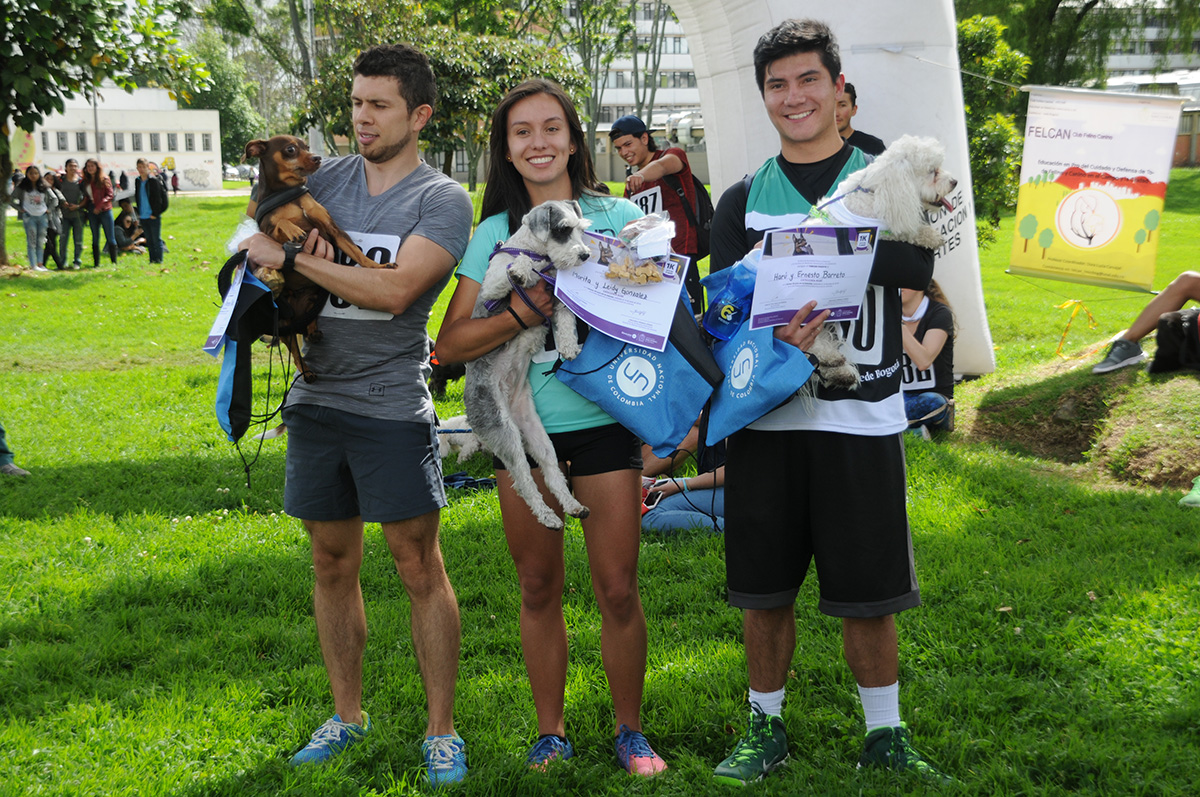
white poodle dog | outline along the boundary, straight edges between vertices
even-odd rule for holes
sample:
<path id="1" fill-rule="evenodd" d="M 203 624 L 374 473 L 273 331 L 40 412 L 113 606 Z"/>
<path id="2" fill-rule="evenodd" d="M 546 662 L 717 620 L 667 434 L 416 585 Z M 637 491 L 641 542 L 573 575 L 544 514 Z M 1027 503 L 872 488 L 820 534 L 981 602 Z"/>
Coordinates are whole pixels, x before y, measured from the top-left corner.
<path id="1" fill-rule="evenodd" d="M 584 518 L 590 511 L 572 496 L 551 442 L 536 412 L 526 373 L 533 355 L 544 348 L 547 332 L 545 324 L 524 329 L 506 343 L 466 365 L 464 400 L 468 422 L 483 446 L 494 453 L 507 467 L 516 492 L 524 499 L 539 522 L 551 529 L 562 529 L 562 520 L 546 505 L 533 478 L 526 454 L 541 468 L 548 489 L 569 516 Z M 534 208 L 523 218 L 521 227 L 493 253 L 471 317 L 488 317 L 507 311 L 512 289 L 526 290 L 558 270 L 573 268 L 587 260 L 590 253 L 582 235 L 588 225 L 577 202 L 549 201 Z M 557 300 L 552 314 L 558 353 L 565 359 L 573 359 L 580 351 L 575 328 L 575 315 Z"/>
<path id="2" fill-rule="evenodd" d="M 911 243 L 925 248 L 936 249 L 943 245 L 943 237 L 929 220 L 943 209 L 952 211 L 953 207 L 947 198 L 957 185 L 957 180 L 942 168 L 944 149 L 935 138 L 906 135 L 898 139 L 870 164 L 848 176 L 835 190 L 831 199 L 825 199 L 817 204 L 833 222 L 839 224 L 861 224 L 865 219 L 878 221 L 883 238 Z M 822 384 L 831 387 L 855 390 L 859 384 L 858 368 L 845 357 L 837 323 L 826 323 L 809 352 L 819 361 L 817 372 Z"/>

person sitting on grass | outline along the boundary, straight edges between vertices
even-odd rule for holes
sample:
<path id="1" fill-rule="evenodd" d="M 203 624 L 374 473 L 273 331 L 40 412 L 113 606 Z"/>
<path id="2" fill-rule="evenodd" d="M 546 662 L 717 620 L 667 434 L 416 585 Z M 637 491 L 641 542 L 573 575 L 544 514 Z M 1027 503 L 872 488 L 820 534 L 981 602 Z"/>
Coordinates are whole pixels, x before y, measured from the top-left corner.
<path id="1" fill-rule="evenodd" d="M 137 224 L 137 220 L 132 208 L 130 198 L 120 200 L 121 212 L 116 219 L 114 231 L 118 250 L 138 254 L 144 253 L 145 240 L 142 228 Z"/>
<path id="2" fill-rule="evenodd" d="M 903 310 L 902 327 L 904 353 L 901 370 L 905 409 L 910 431 L 918 432 L 928 440 L 930 429 L 952 430 L 954 379 L 953 370 L 954 318 L 948 302 L 935 279 L 925 290 L 900 289 Z"/>
<path id="3" fill-rule="evenodd" d="M 696 529 L 708 530 L 724 533 L 724 464 L 714 470 L 705 471 L 691 477 L 671 478 L 656 482 L 648 488 L 650 495 L 661 492 L 662 498 L 642 516 L 642 530 L 668 536 Z"/>
<path id="4" fill-rule="evenodd" d="M 1144 361 L 1147 356 L 1138 342 L 1157 328 L 1161 317 L 1166 314 L 1179 311 L 1189 301 L 1200 301 L 1200 272 L 1186 271 L 1179 275 L 1162 291 L 1148 303 L 1129 328 L 1113 341 L 1104 359 L 1092 368 L 1092 372 L 1098 374 L 1106 373 Z"/>

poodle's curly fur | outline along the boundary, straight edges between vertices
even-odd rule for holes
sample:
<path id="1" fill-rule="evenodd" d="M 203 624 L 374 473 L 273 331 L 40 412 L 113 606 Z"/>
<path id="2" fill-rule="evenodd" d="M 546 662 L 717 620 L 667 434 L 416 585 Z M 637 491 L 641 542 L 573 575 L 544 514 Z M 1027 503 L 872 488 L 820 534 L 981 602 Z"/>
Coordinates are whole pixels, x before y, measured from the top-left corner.
<path id="1" fill-rule="evenodd" d="M 944 148 L 935 138 L 906 135 L 898 139 L 870 164 L 848 176 L 835 190 L 833 204 L 840 204 L 855 215 L 881 220 L 883 238 L 906 242 L 934 250 L 942 246 L 944 238 L 930 222 L 930 217 L 943 209 L 954 210 L 946 197 L 957 187 L 957 180 L 942 168 Z M 841 337 L 833 324 L 826 323 L 810 351 L 819 362 L 817 373 L 822 384 L 828 387 L 855 390 L 859 383 L 858 369 L 844 354 Z M 836 207 L 831 209 L 829 215 L 837 217 Z"/>

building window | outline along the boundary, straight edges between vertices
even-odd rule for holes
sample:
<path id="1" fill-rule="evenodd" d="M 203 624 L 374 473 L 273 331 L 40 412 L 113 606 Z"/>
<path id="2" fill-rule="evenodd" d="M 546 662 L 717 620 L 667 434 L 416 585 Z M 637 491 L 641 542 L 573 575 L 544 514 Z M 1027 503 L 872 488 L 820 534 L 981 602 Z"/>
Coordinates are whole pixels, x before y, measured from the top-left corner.
<path id="1" fill-rule="evenodd" d="M 47 131 L 41 131 L 41 147 L 44 152 L 49 150 L 49 135 Z"/>
<path id="2" fill-rule="evenodd" d="M 177 133 L 167 133 L 167 150 L 173 152 L 178 150 Z"/>
<path id="3" fill-rule="evenodd" d="M 76 150 L 80 152 L 84 152 L 88 151 L 87 138 L 86 132 L 77 132 L 75 137 L 76 139 Z"/>
<path id="4" fill-rule="evenodd" d="M 107 147 L 106 142 L 106 133 L 102 131 L 96 132 L 97 142 L 97 149 L 101 152 L 106 151 Z"/>
<path id="5" fill-rule="evenodd" d="M 161 141 L 159 133 L 149 133 L 149 139 L 150 151 L 156 152 L 161 150 Z"/>
<path id="6" fill-rule="evenodd" d="M 654 19 L 653 3 L 643 2 L 642 5 L 642 19 L 645 21 L 650 21 Z"/>
<path id="7" fill-rule="evenodd" d="M 131 148 L 134 152 L 143 150 L 142 133 L 131 133 Z"/>
<path id="8" fill-rule="evenodd" d="M 185 145 L 185 150 L 188 152 L 195 152 L 195 135 L 192 133 L 184 133 Z"/>
<path id="9" fill-rule="evenodd" d="M 119 152 L 125 150 L 124 132 L 113 132 L 113 150 Z"/>
<path id="10" fill-rule="evenodd" d="M 468 162 L 466 150 L 459 149 L 455 151 L 454 171 L 458 173 L 465 173 L 468 169 Z"/>
<path id="11" fill-rule="evenodd" d="M 65 132 L 59 132 L 56 134 L 57 142 L 57 149 L 60 151 L 64 151 L 68 149 L 68 134 Z"/>
<path id="12" fill-rule="evenodd" d="M 212 151 L 212 135 L 208 133 L 204 133 L 201 138 L 202 142 L 202 150 L 208 152 Z"/>

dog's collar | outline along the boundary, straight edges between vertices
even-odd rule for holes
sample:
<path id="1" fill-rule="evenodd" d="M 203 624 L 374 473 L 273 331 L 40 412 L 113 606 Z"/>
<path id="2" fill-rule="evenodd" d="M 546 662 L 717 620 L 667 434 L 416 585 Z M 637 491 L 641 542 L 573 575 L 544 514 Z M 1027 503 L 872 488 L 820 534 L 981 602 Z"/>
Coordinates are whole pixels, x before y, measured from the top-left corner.
<path id="1" fill-rule="evenodd" d="M 255 222 L 261 228 L 264 218 L 274 210 L 309 193 L 306 185 L 302 184 L 282 191 L 272 193 L 267 196 L 257 205 L 255 213 Z"/>
<path id="2" fill-rule="evenodd" d="M 503 242 L 498 242 L 492 253 L 489 257 L 489 261 L 497 255 L 502 253 L 512 255 L 513 257 L 524 255 L 536 262 L 544 262 L 548 263 L 552 260 L 547 256 L 531 250 L 507 247 L 503 246 Z"/>

